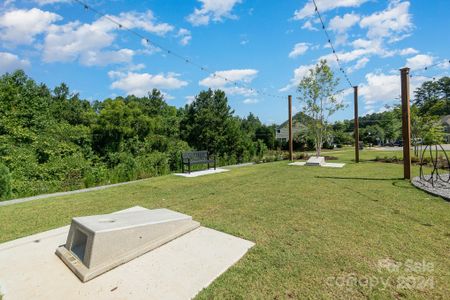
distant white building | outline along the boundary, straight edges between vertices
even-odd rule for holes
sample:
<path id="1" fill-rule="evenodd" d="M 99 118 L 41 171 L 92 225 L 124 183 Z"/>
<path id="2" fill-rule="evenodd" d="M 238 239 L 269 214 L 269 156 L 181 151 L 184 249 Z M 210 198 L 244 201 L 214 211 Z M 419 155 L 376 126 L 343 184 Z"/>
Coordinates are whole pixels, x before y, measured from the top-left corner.
<path id="1" fill-rule="evenodd" d="M 289 131 L 288 127 L 283 127 L 281 128 L 277 128 L 276 131 L 276 140 L 280 142 L 288 142 L 289 140 Z M 293 126 L 293 136 L 295 136 L 299 134 L 301 130 L 300 131 L 300 127 L 296 126 Z"/>

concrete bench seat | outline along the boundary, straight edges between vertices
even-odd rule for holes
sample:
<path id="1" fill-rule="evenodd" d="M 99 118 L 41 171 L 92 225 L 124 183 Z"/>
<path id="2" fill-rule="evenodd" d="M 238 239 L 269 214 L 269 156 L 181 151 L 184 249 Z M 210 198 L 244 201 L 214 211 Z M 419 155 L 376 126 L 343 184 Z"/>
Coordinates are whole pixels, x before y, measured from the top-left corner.
<path id="1" fill-rule="evenodd" d="M 56 253 L 71 270 L 84 282 L 89 280 L 119 265 L 127 262 L 184 234 L 200 226 L 198 222 L 192 220 L 190 216 L 166 209 L 158 209 L 150 210 L 142 208 L 142 210 L 120 213 L 73 218 L 67 240 L 65 245 L 58 247 Z"/>

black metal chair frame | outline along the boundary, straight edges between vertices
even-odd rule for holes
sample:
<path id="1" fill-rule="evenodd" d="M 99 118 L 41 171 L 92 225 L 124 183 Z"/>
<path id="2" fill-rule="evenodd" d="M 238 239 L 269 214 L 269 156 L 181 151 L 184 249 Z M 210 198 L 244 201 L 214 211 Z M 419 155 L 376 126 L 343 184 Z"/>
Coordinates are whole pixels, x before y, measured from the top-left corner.
<path id="1" fill-rule="evenodd" d="M 184 174 L 185 170 L 185 167 L 187 164 L 188 168 L 188 173 L 191 173 L 191 166 L 194 165 L 203 164 L 207 164 L 208 169 L 210 168 L 210 164 L 214 164 L 214 170 L 216 170 L 216 160 L 214 155 L 212 160 L 210 157 L 210 154 L 206 151 L 191 151 L 189 152 L 183 152 L 181 155 L 182 171 Z"/>

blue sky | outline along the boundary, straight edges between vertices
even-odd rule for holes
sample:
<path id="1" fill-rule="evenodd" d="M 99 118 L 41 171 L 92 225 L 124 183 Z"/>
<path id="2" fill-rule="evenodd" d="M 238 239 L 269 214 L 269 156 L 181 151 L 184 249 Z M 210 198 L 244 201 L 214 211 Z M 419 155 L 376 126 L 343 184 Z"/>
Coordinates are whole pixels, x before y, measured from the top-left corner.
<path id="1" fill-rule="evenodd" d="M 252 89 L 287 98 L 288 93 L 296 96 L 295 87 L 309 68 L 322 58 L 326 58 L 335 71 L 336 62 L 309 0 L 163 0 L 127 1 L 85 0 L 89 5 L 153 41 L 217 73 L 215 77 L 160 50 L 71 0 L 5 0 L 0 5 L 0 74 L 22 68 L 37 81 L 52 87 L 64 81 L 83 98 L 94 100 L 129 94 L 144 95 L 154 87 L 163 91 L 169 104 L 183 106 L 201 90 L 210 87 L 223 89 L 227 92 L 231 106 L 240 117 L 253 112 L 265 123 L 280 123 L 287 118 L 287 100 L 259 94 Z M 448 32 L 450 25 L 450 0 L 421 1 L 341 0 L 316 0 L 339 57 L 353 85 L 360 86 L 361 114 L 383 111 L 386 105 L 396 104 L 400 89 L 398 69 L 408 65 L 412 70 L 412 90 L 430 77 L 448 75 L 450 71 L 450 36 Z M 352 90 L 342 78 L 339 89 L 348 88 L 338 96 L 350 106 L 333 116 L 333 120 L 352 117 Z M 242 86 L 235 87 L 221 77 L 241 82 Z M 296 99 L 294 111 L 301 110 L 301 105 Z M 424 66 L 438 64 L 425 72 Z"/>

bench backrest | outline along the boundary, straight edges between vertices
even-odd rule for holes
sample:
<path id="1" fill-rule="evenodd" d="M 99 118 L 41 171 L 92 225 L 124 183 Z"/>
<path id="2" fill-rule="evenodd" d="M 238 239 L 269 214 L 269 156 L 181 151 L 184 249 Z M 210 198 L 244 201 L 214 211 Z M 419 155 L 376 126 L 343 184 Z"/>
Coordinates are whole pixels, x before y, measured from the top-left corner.
<path id="1" fill-rule="evenodd" d="M 208 151 L 192 151 L 190 152 L 183 152 L 182 155 L 183 162 L 187 162 L 190 158 L 191 161 L 201 161 L 206 160 L 209 158 Z"/>

